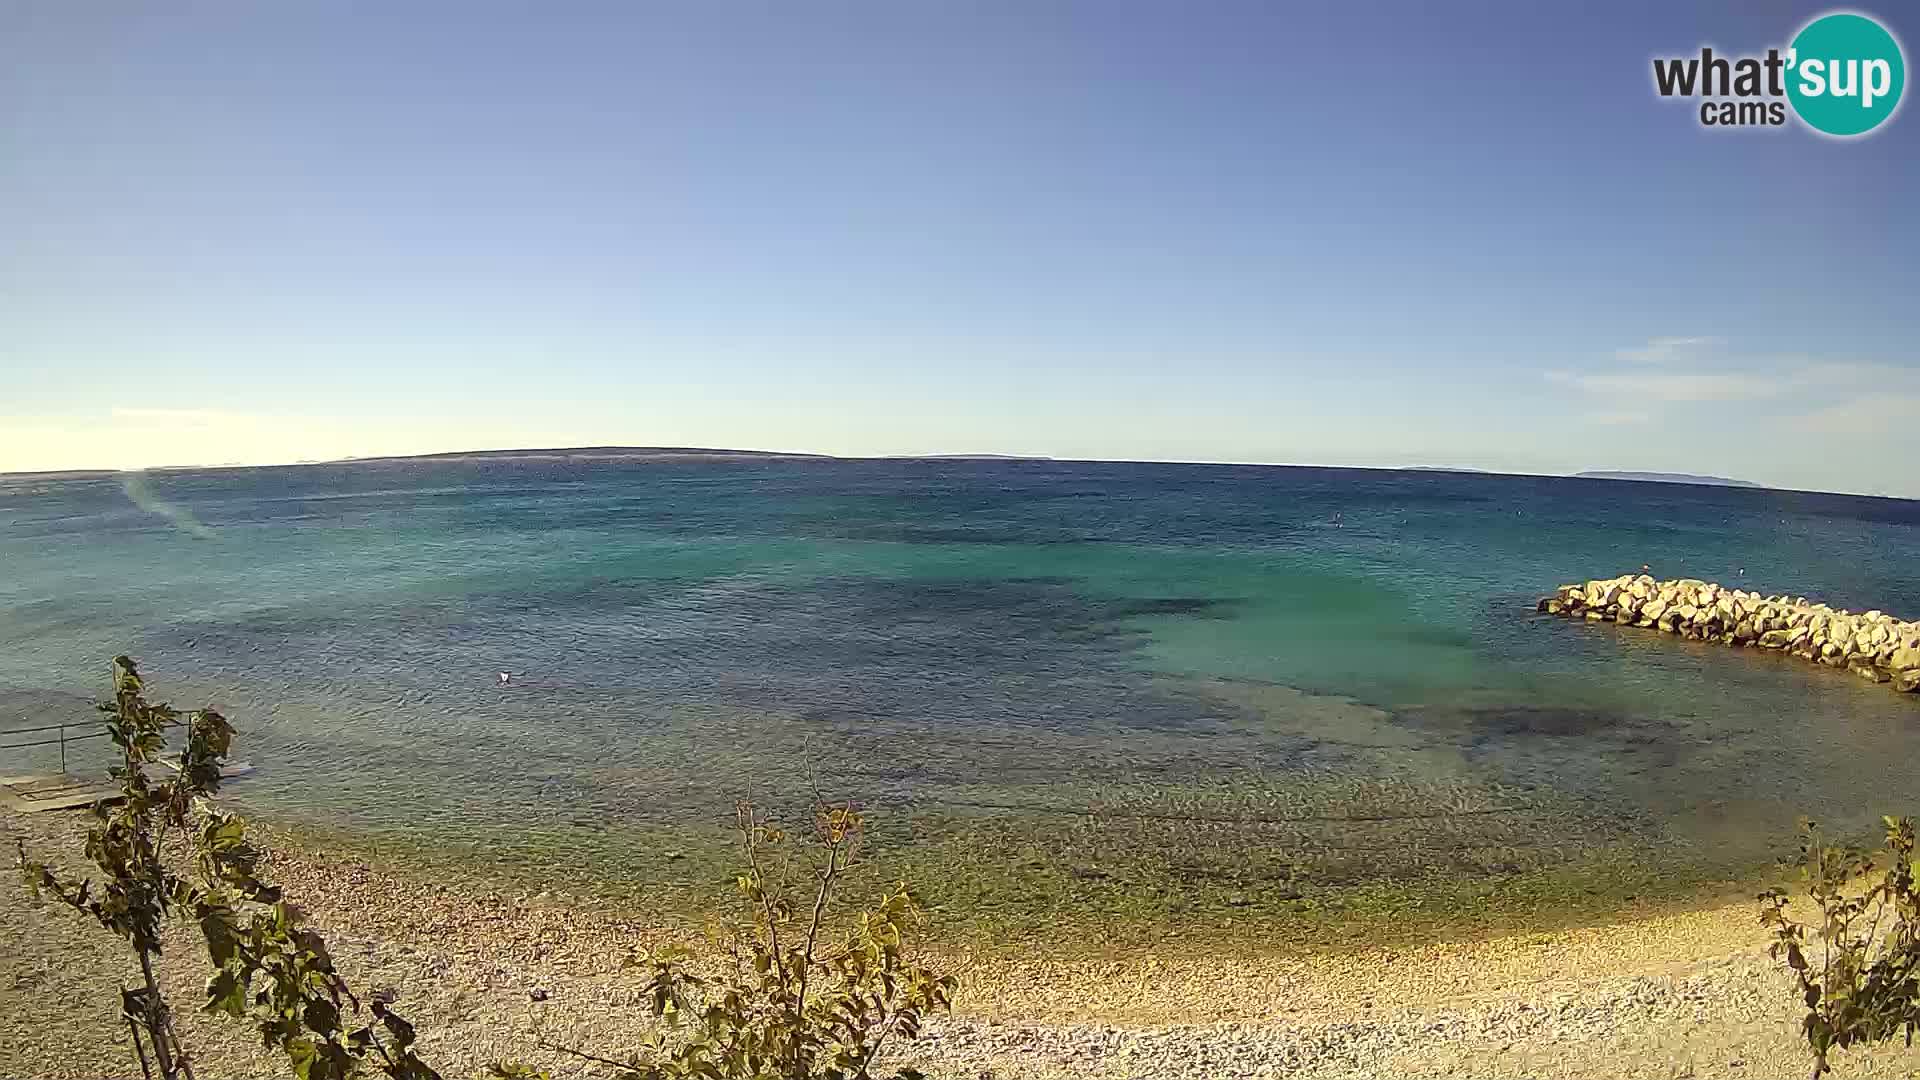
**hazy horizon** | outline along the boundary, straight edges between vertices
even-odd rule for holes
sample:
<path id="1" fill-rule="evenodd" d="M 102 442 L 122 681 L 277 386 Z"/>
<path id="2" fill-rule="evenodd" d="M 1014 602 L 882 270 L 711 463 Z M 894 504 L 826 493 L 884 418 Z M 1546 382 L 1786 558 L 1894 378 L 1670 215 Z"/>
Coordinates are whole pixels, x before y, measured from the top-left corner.
<path id="1" fill-rule="evenodd" d="M 1920 497 L 1920 379 L 1914 118 L 1846 143 L 1801 128 L 1716 133 L 1650 88 L 1649 56 L 1780 45 L 1823 4 L 1558 10 L 1516 3 L 1463 14 L 1398 3 L 1335 11 L 1136 3 L 913 9 L 855 3 L 804 9 L 580 3 L 549 11 L 432 2 L 376 12 L 302 5 L 163 11 L 121 5 L 14 4 L 0 12 L 0 470 L 11 472 L 364 458 L 490 447 L 665 445 L 795 449 L 841 456 L 996 454 L 1076 459 L 1457 468 L 1551 476 L 1595 469 L 1721 475 L 1777 487 Z M 1554 79 L 1523 74 L 1544 56 Z"/>
<path id="2" fill-rule="evenodd" d="M 814 459 L 828 461 L 915 460 L 988 460 L 1107 464 L 1150 464 L 1305 469 L 1479 473 L 1491 475 L 1552 477 L 1673 482 L 1777 490 L 1804 490 L 1826 494 L 1857 495 L 1882 498 L 1905 498 L 1884 493 L 1778 488 L 1735 477 L 1664 470 L 1624 470 L 1593 466 L 1570 472 L 1540 473 L 1509 471 L 1459 464 L 1348 465 L 1343 463 L 1124 458 L 1064 458 L 1045 455 L 958 451 L 867 455 L 837 455 L 817 451 L 771 448 L 671 446 L 628 444 L 473 448 L 431 451 L 412 454 L 299 460 L 280 462 L 203 462 L 145 466 L 130 468 L 0 469 L 0 476 L 100 473 L 113 474 L 164 471 L 277 468 L 402 460 L 462 459 L 493 456 L 630 452 L 642 460 L 649 452 L 663 456 L 736 455 L 777 459 Z"/>

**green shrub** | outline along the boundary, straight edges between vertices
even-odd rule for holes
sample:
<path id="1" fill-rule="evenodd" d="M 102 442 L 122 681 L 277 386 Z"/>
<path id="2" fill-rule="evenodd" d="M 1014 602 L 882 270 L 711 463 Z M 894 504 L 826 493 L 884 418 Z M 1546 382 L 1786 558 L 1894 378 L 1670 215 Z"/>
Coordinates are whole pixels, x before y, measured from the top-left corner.
<path id="1" fill-rule="evenodd" d="M 905 941 L 918 908 L 906 883 L 898 883 L 846 928 L 834 933 L 832 913 L 842 878 L 858 857 L 862 819 L 851 806 L 817 806 L 812 831 L 819 862 L 811 867 L 812 886 L 796 901 L 785 885 L 794 861 L 785 834 L 770 825 L 754 806 L 742 802 L 737 815 L 748 869 L 736 882 L 752 913 L 752 928 L 735 934 L 719 974 L 696 974 L 686 966 L 690 956 L 681 950 L 645 955 L 649 1009 L 662 1025 L 637 1055 L 623 1062 L 571 1049 L 570 1054 L 619 1067 L 618 1080 L 869 1080 L 882 1048 L 892 1039 L 913 1040 L 927 1015 L 948 1010 L 957 980 L 909 960 Z M 548 1072 L 503 1063 L 492 1075 L 510 1080 L 552 1080 Z M 910 1080 L 920 1074 L 904 1067 L 893 1075 Z"/>
<path id="2" fill-rule="evenodd" d="M 1802 861 L 1807 893 L 1822 915 L 1818 924 L 1801 924 L 1788 916 L 1789 895 L 1777 889 L 1762 894 L 1761 921 L 1773 931 L 1771 953 L 1792 971 L 1806 1008 L 1802 1031 L 1815 1059 L 1814 1078 L 1831 1071 L 1830 1054 L 1836 1049 L 1904 1036 L 1909 1047 L 1920 1024 L 1920 893 L 1916 893 L 1914 871 L 1915 826 L 1911 818 L 1884 818 L 1885 842 L 1878 858 L 1860 849 L 1826 842 L 1812 822 L 1803 824 Z"/>
<path id="3" fill-rule="evenodd" d="M 378 996 L 368 1003 L 374 1023 L 348 1028 L 360 1005 L 336 971 L 321 936 L 302 927 L 299 912 L 257 874 L 258 852 L 247 842 L 244 822 L 205 801 L 217 791 L 234 732 L 224 717 L 209 708 L 183 714 L 166 705 L 147 703 L 135 662 L 123 655 L 113 661 L 114 700 L 99 705 L 123 761 L 111 771 L 121 790 L 117 805 L 96 804 L 84 851 L 104 877 L 72 884 L 19 849 L 18 863 L 27 886 L 97 920 L 105 929 L 128 942 L 141 964 L 142 986 L 122 992 L 122 1008 L 144 1076 L 172 1080 L 193 1080 L 192 1058 L 178 1038 L 168 1005 L 153 974 L 167 918 L 189 919 L 200 928 L 214 972 L 208 983 L 204 1011 L 253 1020 L 266 1046 L 281 1050 L 298 1080 L 343 1080 L 377 1074 L 396 1080 L 438 1080 L 437 1074 L 413 1053 L 414 1030 Z M 186 744 L 172 781 L 153 783 L 145 768 L 162 760 L 168 727 L 185 727 Z M 191 847 L 192 875 L 177 872 L 165 857 L 170 837 Z"/>

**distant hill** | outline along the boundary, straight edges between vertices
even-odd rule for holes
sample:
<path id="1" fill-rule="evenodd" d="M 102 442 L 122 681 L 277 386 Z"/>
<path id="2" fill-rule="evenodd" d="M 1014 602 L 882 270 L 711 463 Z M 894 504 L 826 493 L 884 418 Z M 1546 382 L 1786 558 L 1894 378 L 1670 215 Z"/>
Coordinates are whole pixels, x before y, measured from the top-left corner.
<path id="1" fill-rule="evenodd" d="M 354 463 L 369 463 L 415 461 L 475 462 L 508 460 L 515 461 L 651 461 L 697 459 L 701 460 L 786 459 L 829 460 L 829 455 L 749 450 L 673 447 L 600 446 L 593 447 L 467 451 L 345 459 Z"/>
<path id="2" fill-rule="evenodd" d="M 1619 480 L 1748 488 L 1763 488 L 1763 485 L 1748 481 L 1714 476 L 1655 472 L 1613 471 L 1585 471 L 1574 475 L 1579 478 Z"/>
<path id="3" fill-rule="evenodd" d="M 949 453 L 945 454 L 905 455 L 909 460 L 969 460 L 992 461 L 1053 461 L 1053 458 L 1044 456 L 983 453 Z"/>
<path id="4" fill-rule="evenodd" d="M 355 464 L 413 461 L 448 462 L 521 461 L 654 461 L 687 460 L 725 461 L 752 460 L 838 460 L 835 456 L 809 453 L 710 448 L 601 446 L 595 447 L 466 451 L 345 459 Z M 901 460 L 1049 460 L 1053 459 L 1020 455 L 964 454 L 900 455 Z"/>

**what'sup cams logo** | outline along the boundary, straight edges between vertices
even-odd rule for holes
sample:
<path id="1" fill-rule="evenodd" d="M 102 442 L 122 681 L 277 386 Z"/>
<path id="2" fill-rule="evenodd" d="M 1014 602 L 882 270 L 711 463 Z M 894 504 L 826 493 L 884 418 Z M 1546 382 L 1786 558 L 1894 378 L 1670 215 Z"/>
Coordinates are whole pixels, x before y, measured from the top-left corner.
<path id="1" fill-rule="evenodd" d="M 1851 12 L 1835 12 L 1819 16 L 1801 28 L 1786 48 L 1769 48 L 1764 56 L 1723 56 L 1704 46 L 1697 56 L 1657 57 L 1652 60 L 1654 88 L 1661 98 L 1699 98 L 1698 120 L 1705 127 L 1783 127 L 1791 114 L 1819 133 L 1840 138 L 1864 135 L 1882 126 L 1898 109 L 1905 83 L 1905 62 L 1900 43 L 1884 25 L 1868 16 Z"/>

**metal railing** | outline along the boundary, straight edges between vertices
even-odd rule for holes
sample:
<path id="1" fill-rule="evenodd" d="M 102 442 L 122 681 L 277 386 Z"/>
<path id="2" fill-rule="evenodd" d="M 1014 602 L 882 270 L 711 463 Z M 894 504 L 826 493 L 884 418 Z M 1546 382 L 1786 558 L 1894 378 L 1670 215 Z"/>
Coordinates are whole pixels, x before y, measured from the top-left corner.
<path id="1" fill-rule="evenodd" d="M 68 728 L 83 729 L 97 727 L 97 722 L 84 723 L 60 722 L 54 724 L 26 727 L 0 729 L 0 738 L 21 735 L 37 734 L 52 731 L 57 733 L 55 737 L 35 740 L 0 742 L 0 750 L 19 749 L 53 745 L 59 745 L 61 774 L 68 772 L 67 743 L 110 737 L 111 733 L 105 730 L 95 730 L 81 734 L 68 734 Z"/>

